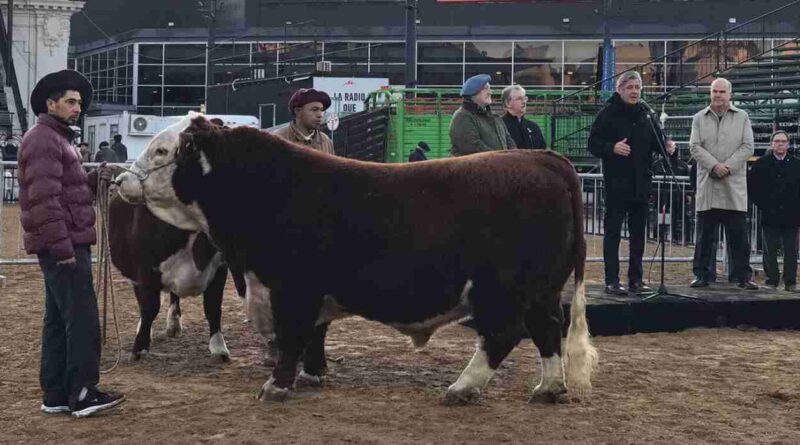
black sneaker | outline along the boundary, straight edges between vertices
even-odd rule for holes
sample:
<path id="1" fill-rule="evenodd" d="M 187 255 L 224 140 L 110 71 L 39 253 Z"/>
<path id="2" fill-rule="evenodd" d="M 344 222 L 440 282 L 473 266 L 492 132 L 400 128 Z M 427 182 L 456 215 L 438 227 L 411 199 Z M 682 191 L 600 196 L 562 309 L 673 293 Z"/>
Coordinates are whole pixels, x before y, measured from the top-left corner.
<path id="1" fill-rule="evenodd" d="M 93 415 L 113 408 L 125 401 L 124 395 L 119 394 L 105 393 L 93 388 L 88 388 L 87 394 L 83 400 L 76 401 L 71 411 L 72 416 L 81 418 Z"/>
<path id="2" fill-rule="evenodd" d="M 50 414 L 67 413 L 70 411 L 69 406 L 69 401 L 68 397 L 58 394 L 45 394 L 42 404 L 40 408 L 43 413 Z"/>

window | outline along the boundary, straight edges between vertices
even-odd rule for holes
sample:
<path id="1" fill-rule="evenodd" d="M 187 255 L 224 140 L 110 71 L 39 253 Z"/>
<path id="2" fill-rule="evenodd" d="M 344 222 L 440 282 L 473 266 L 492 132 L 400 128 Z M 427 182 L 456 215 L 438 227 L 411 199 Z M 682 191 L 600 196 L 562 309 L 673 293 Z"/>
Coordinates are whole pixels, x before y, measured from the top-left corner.
<path id="1" fill-rule="evenodd" d="M 183 106 L 198 105 L 205 100 L 205 87 L 166 86 L 164 90 L 164 106 Z"/>
<path id="2" fill-rule="evenodd" d="M 513 49 L 511 42 L 465 42 L 465 63 L 476 62 L 494 63 L 503 62 L 511 62 Z"/>
<path id="3" fill-rule="evenodd" d="M 644 64 L 658 58 L 663 57 L 664 53 L 664 41 L 642 41 L 638 42 L 624 41 L 615 41 L 616 62 L 627 64 Z"/>
<path id="4" fill-rule="evenodd" d="M 568 41 L 564 42 L 565 48 L 564 58 L 566 63 L 596 63 L 598 54 L 602 44 L 600 41 Z"/>
<path id="5" fill-rule="evenodd" d="M 570 64 L 564 66 L 565 73 L 564 74 L 564 86 L 585 86 L 593 84 L 597 81 L 596 72 L 596 65 L 592 64 Z"/>
<path id="6" fill-rule="evenodd" d="M 405 43 L 370 43 L 370 64 L 391 63 L 405 63 Z"/>
<path id="7" fill-rule="evenodd" d="M 514 43 L 514 63 L 549 63 L 560 64 L 563 60 L 562 45 L 561 41 L 549 41 L 523 42 L 519 41 Z"/>
<path id="8" fill-rule="evenodd" d="M 139 65 L 139 69 L 138 80 L 139 85 L 162 85 L 162 71 L 163 67 L 160 65 Z"/>
<path id="9" fill-rule="evenodd" d="M 205 64 L 206 57 L 205 56 L 206 46 L 201 44 L 167 44 L 165 47 L 164 63 L 185 64 Z"/>
<path id="10" fill-rule="evenodd" d="M 114 135 L 120 134 L 119 133 L 119 128 L 118 124 L 110 124 L 110 138 L 113 139 Z"/>
<path id="11" fill-rule="evenodd" d="M 158 45 L 148 44 L 139 44 L 139 63 L 154 64 L 163 62 L 163 45 L 159 44 Z"/>
<path id="12" fill-rule="evenodd" d="M 423 42 L 418 44 L 418 53 L 417 55 L 419 63 L 441 62 L 448 63 L 463 63 L 463 42 Z"/>
<path id="13" fill-rule="evenodd" d="M 559 88 L 561 87 L 562 77 L 561 64 L 524 64 L 514 63 L 514 82 L 524 86 L 553 86 Z"/>
<path id="14" fill-rule="evenodd" d="M 419 64 L 417 67 L 417 79 L 419 84 L 426 85 L 456 86 L 463 84 L 463 69 L 461 65 L 449 64 Z"/>
<path id="15" fill-rule="evenodd" d="M 164 70 L 164 85 L 204 85 L 205 81 L 205 66 L 203 65 L 192 66 L 180 65 L 165 65 Z"/>
<path id="16" fill-rule="evenodd" d="M 378 74 L 389 79 L 390 85 L 401 85 L 405 83 L 405 64 L 386 64 L 374 65 L 370 65 L 370 73 Z"/>
<path id="17" fill-rule="evenodd" d="M 214 48 L 211 54 L 211 58 L 215 65 L 250 64 L 250 44 L 220 44 Z"/>
<path id="18" fill-rule="evenodd" d="M 464 78 L 466 79 L 477 74 L 489 74 L 491 77 L 490 85 L 505 86 L 512 84 L 512 68 L 511 64 L 483 64 L 481 65 L 466 65 L 465 68 Z"/>
<path id="19" fill-rule="evenodd" d="M 150 86 L 143 86 L 138 88 L 138 106 L 162 106 L 162 87 L 158 86 L 154 87 Z"/>
<path id="20" fill-rule="evenodd" d="M 334 63 L 345 63 L 349 64 L 356 63 L 368 63 L 368 50 L 369 44 L 361 42 L 327 42 L 324 46 L 324 60 L 330 61 Z"/>

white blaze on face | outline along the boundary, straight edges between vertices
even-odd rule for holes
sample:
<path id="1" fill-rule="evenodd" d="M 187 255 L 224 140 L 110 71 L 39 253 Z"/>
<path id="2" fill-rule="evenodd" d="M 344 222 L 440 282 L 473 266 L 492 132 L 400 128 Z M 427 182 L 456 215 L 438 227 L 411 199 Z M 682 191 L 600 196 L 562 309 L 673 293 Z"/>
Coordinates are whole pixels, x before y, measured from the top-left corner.
<path id="1" fill-rule="evenodd" d="M 153 214 L 160 219 L 181 229 L 194 231 L 203 230 L 207 231 L 208 225 L 205 217 L 196 205 L 186 206 L 178 200 L 172 185 L 172 176 L 175 170 L 175 165 L 170 165 L 175 159 L 179 146 L 181 132 L 188 128 L 192 120 L 201 114 L 190 111 L 186 117 L 164 129 L 154 137 L 136 161 L 132 169 L 135 173 L 126 173 L 120 176 L 119 187 L 121 196 L 127 201 L 133 203 L 140 203 L 145 202 Z M 204 173 L 210 170 L 210 165 L 206 158 L 203 168 Z M 147 176 L 144 180 L 140 178 Z"/>

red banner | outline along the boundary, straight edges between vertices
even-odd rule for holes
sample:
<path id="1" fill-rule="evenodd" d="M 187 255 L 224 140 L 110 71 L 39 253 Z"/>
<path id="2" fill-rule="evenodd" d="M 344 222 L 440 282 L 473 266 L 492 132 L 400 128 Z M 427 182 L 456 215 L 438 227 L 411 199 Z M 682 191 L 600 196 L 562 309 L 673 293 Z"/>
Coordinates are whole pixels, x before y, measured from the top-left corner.
<path id="1" fill-rule="evenodd" d="M 436 0 L 437 3 L 554 3 L 558 2 L 567 3 L 586 2 L 591 0 Z"/>

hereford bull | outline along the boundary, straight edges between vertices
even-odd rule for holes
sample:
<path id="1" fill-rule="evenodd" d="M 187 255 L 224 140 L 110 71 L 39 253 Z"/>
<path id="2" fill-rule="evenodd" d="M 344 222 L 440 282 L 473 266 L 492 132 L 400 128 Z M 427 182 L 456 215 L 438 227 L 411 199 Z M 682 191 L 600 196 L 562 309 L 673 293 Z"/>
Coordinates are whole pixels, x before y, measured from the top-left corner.
<path id="1" fill-rule="evenodd" d="M 221 303 L 228 272 L 219 252 L 211 243 L 205 233 L 181 230 L 156 218 L 145 206 L 129 204 L 114 193 L 109 203 L 109 244 L 112 262 L 122 275 L 132 282 L 140 313 L 140 318 L 131 353 L 131 360 L 137 360 L 149 352 L 151 341 L 151 326 L 160 309 L 162 291 L 170 292 L 170 304 L 167 315 L 166 335 L 172 337 L 179 335 L 182 329 L 181 320 L 180 297 L 203 295 L 203 305 L 210 332 L 209 349 L 212 357 L 227 361 L 230 355 L 221 330 Z"/>
<path id="2" fill-rule="evenodd" d="M 279 354 L 271 378 L 262 386 L 261 400 L 284 400 L 295 386 L 297 360 L 322 323 L 348 313 L 383 322 L 410 336 L 416 345 L 423 346 L 438 327 L 471 317 L 479 337 L 475 354 L 456 382 L 447 389 L 446 402 L 465 403 L 476 400 L 500 364 L 527 331 L 540 351 L 544 370 L 530 400 L 554 400 L 570 388 L 580 393 L 589 388 L 598 357 L 587 331 L 583 278 L 585 257 L 580 182 L 569 161 L 556 153 L 540 151 L 507 151 L 405 165 L 376 164 L 339 158 L 311 150 L 253 129 L 221 129 L 192 113 L 165 131 L 173 143 L 150 147 L 137 161 L 135 171 L 122 176 L 120 192 L 129 200 L 145 201 L 159 218 L 188 230 L 206 231 L 230 262 L 245 273 L 248 299 L 263 301 L 256 324 L 274 326 Z M 563 363 L 561 341 L 563 322 L 559 293 L 574 269 L 575 287 Z M 303 372 L 312 375 L 325 369 L 304 367 Z"/>

